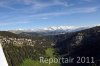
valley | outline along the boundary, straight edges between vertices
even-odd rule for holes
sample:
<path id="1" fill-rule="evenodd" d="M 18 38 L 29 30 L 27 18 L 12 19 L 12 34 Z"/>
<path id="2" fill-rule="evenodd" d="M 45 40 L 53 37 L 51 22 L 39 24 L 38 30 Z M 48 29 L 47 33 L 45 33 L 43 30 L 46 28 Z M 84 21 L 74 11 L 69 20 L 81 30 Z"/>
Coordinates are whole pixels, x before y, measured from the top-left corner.
<path id="1" fill-rule="evenodd" d="M 5 55 L 9 66 L 42 66 L 40 65 L 45 66 L 99 66 L 100 64 L 100 33 L 100 26 L 95 26 L 97 27 L 94 27 L 86 29 L 73 32 L 67 32 L 63 34 L 51 35 L 41 35 L 41 36 L 37 34 L 37 35 L 32 34 L 28 33 L 30 35 L 26 35 L 28 34 L 26 33 L 23 34 L 23 32 L 18 34 L 13 33 L 8 31 L 0 31 L 0 42 L 1 44 Z M 73 63 L 53 63 L 49 64 L 47 63 L 40 63 L 39 60 L 40 57 L 49 58 L 47 59 L 54 58 L 66 58 L 71 57 L 75 59 L 73 62 Z M 93 57 L 94 59 L 93 58 L 94 63 L 74 63 L 78 60 L 77 57 L 85 57 L 85 58 L 89 57 L 89 58 Z M 61 59 L 60 61 L 62 61 Z"/>

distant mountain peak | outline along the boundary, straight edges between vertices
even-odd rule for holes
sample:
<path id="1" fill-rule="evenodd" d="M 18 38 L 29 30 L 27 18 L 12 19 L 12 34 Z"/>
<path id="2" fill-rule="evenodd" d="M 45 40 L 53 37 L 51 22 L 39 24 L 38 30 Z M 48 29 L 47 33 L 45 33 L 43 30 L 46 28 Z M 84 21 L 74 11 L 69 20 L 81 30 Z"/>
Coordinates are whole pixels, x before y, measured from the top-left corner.
<path id="1" fill-rule="evenodd" d="M 44 30 L 65 30 L 72 29 L 76 29 L 80 27 L 70 26 L 50 26 L 52 27 L 44 28 Z"/>

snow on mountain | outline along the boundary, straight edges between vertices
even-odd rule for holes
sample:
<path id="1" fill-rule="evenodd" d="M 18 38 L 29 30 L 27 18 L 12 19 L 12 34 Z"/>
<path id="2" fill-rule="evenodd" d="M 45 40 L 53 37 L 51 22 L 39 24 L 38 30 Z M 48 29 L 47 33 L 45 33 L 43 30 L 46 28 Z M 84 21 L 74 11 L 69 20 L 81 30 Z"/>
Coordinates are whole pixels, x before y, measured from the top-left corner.
<path id="1" fill-rule="evenodd" d="M 68 32 L 73 32 L 83 30 L 88 28 L 90 27 L 82 27 L 70 26 L 50 26 L 52 27 L 38 29 L 32 32 L 34 35 L 34 32 L 39 34 L 46 35 L 53 35 L 64 34 Z"/>
<path id="2" fill-rule="evenodd" d="M 44 30 L 73 30 L 78 28 L 80 27 L 70 26 L 59 26 L 55 27 L 57 26 L 51 26 L 53 27 L 44 28 Z"/>
<path id="3" fill-rule="evenodd" d="M 92 27 L 94 26 L 89 27 L 91 26 L 80 26 L 82 27 L 76 26 L 52 26 L 50 27 L 38 29 L 32 29 L 24 30 L 26 29 L 22 30 L 23 29 L 19 30 L 11 30 L 9 31 L 17 34 L 23 33 L 22 32 L 26 33 L 24 32 L 29 33 L 37 33 L 41 34 L 39 33 L 46 34 L 63 34 L 67 32 L 73 32 L 82 30 L 87 29 Z"/>
<path id="4" fill-rule="evenodd" d="M 82 27 L 70 26 L 54 26 L 50 27 L 41 29 L 38 29 L 34 32 L 50 32 L 54 31 L 59 32 L 66 32 L 77 31 L 82 30 L 90 27 Z"/>
<path id="5" fill-rule="evenodd" d="M 16 30 L 7 30 L 10 32 L 17 34 L 19 34 L 23 32 L 33 32 L 33 30 L 29 29 L 28 30 L 22 29 L 18 29 Z"/>

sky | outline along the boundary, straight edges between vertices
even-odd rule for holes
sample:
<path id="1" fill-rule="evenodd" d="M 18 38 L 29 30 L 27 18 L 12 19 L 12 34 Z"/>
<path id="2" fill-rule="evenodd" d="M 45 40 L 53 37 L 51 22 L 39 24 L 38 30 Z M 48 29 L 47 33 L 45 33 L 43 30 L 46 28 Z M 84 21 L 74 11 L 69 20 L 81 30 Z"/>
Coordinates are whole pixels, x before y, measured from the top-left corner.
<path id="1" fill-rule="evenodd" d="M 0 30 L 7 30 L 24 29 L 37 29 L 46 27 L 55 26 L 83 26 L 96 25 L 100 24 L 100 0 L 0 0 Z"/>

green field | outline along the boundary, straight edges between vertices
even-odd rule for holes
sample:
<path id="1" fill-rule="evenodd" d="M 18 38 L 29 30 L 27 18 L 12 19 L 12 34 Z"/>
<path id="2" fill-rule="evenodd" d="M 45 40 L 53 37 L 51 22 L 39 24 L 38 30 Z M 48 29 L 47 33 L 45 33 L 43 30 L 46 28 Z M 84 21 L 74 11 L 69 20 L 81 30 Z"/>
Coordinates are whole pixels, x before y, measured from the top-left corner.
<path id="1" fill-rule="evenodd" d="M 40 61 L 38 60 L 27 59 L 26 58 L 20 66 L 60 66 L 60 64 L 58 63 L 50 63 L 52 64 L 46 63 L 40 63 Z M 54 56 L 54 51 L 56 51 L 52 48 L 49 48 L 45 50 L 46 57 L 53 58 Z"/>
<path id="2" fill-rule="evenodd" d="M 51 64 L 45 63 L 41 63 L 38 61 L 34 61 L 30 59 L 26 59 L 20 66 L 60 66 L 60 64 L 53 63 Z"/>

